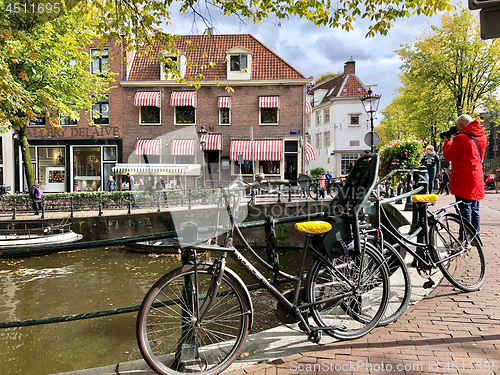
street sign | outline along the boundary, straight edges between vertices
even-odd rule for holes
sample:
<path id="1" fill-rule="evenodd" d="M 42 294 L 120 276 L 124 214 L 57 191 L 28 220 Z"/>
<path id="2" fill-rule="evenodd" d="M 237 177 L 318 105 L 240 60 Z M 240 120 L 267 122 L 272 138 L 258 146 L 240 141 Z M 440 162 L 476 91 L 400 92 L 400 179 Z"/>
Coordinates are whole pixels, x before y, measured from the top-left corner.
<path id="1" fill-rule="evenodd" d="M 300 134 L 300 130 L 291 130 L 290 133 L 290 135 L 298 135 Z"/>
<path id="2" fill-rule="evenodd" d="M 480 30 L 482 39 L 491 39 L 500 37 L 500 8 L 493 9 L 482 9 L 480 12 Z"/>
<path id="3" fill-rule="evenodd" d="M 371 146 L 372 144 L 372 132 L 369 132 L 365 135 L 364 140 L 365 144 L 369 146 Z M 380 142 L 380 137 L 377 132 L 373 132 L 374 136 L 374 140 L 373 145 L 375 146 L 377 146 Z"/>

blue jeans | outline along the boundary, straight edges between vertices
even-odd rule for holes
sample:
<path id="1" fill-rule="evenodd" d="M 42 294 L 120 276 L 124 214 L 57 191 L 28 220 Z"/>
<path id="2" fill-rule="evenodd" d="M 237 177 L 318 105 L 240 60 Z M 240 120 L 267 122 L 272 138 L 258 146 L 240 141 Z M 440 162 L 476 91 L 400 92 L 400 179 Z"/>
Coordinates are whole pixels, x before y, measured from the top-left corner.
<path id="1" fill-rule="evenodd" d="M 431 195 L 434 187 L 434 182 L 436 174 L 436 170 L 432 169 L 433 170 L 428 170 L 428 193 Z"/>
<path id="2" fill-rule="evenodd" d="M 479 205 L 479 201 L 475 201 L 462 198 L 456 196 L 456 201 L 463 201 L 459 205 L 459 209 L 461 214 L 465 219 L 469 221 L 476 230 L 479 235 L 480 231 L 480 222 Z M 463 237 L 458 239 L 463 240 Z"/>

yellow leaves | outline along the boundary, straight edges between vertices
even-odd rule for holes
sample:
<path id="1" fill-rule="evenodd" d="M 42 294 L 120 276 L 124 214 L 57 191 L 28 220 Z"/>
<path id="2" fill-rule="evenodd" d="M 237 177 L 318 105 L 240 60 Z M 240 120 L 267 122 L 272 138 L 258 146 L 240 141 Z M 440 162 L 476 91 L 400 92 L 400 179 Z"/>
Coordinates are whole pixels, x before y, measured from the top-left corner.
<path id="1" fill-rule="evenodd" d="M 29 78 L 27 74 L 26 73 L 22 71 L 23 72 L 20 72 L 18 76 L 19 76 L 19 78 L 23 81 L 29 82 Z"/>
<path id="2" fill-rule="evenodd" d="M 20 64 L 20 61 L 17 59 L 11 59 L 12 62 L 16 64 Z"/>

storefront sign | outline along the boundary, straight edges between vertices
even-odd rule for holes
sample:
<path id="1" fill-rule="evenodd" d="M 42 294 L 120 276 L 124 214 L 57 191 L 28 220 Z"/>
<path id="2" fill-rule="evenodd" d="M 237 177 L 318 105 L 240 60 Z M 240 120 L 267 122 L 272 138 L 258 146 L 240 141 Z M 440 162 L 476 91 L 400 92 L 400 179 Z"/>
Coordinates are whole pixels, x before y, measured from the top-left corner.
<path id="1" fill-rule="evenodd" d="M 54 129 L 38 128 L 27 128 L 27 136 L 29 139 L 38 138 L 42 138 L 42 139 L 50 137 L 53 138 L 83 138 L 120 137 L 120 127 L 115 127 L 103 126 L 101 127 L 89 127 L 85 128 L 71 127 L 64 127 L 59 131 Z"/>

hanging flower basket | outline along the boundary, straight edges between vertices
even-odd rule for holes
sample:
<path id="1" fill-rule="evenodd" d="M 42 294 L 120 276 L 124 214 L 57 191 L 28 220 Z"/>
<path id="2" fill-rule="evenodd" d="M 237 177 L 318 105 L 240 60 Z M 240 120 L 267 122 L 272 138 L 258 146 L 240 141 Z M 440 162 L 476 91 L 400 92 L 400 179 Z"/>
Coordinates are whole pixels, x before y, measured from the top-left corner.
<path id="1" fill-rule="evenodd" d="M 418 167 L 423 153 L 425 143 L 421 140 L 417 140 L 414 136 L 406 139 L 397 139 L 392 141 L 386 146 L 379 150 L 380 160 L 379 177 L 384 177 L 394 170 L 399 169 L 413 169 Z M 390 187 L 394 189 L 397 188 L 399 181 L 404 177 L 405 173 L 398 173 L 389 179 L 388 183 Z"/>

